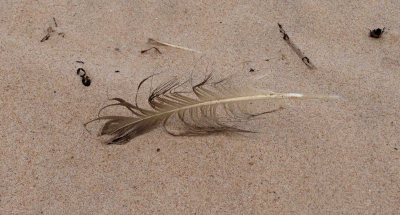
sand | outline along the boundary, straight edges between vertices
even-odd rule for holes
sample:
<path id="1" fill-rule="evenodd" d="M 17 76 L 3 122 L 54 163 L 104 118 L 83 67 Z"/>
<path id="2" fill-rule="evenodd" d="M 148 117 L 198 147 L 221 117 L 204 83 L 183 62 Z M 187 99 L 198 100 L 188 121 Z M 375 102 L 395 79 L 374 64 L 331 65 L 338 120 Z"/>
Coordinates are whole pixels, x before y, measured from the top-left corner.
<path id="1" fill-rule="evenodd" d="M 400 210 L 400 56 L 400 1 L 327 1 L 302 0 L 296 1 L 194 1 L 109 1 L 105 0 L 71 1 L 17 1 L 0 1 L 0 142 L 0 214 L 398 214 Z M 284 110 L 267 115 L 250 125 L 260 133 L 252 135 L 217 135 L 201 137 L 173 137 L 158 129 L 137 138 L 125 145 L 109 146 L 102 144 L 96 136 L 87 132 L 82 124 L 93 118 L 109 97 L 120 97 L 133 102 L 138 82 L 154 73 L 163 73 L 161 77 L 154 80 L 154 85 L 172 76 L 187 77 L 191 74 L 201 77 L 209 72 L 219 77 L 235 74 L 250 76 L 263 75 L 262 87 L 280 92 L 297 92 L 341 95 L 342 99 L 333 101 L 284 101 Z M 200 51 L 202 54 L 172 48 L 160 47 L 161 55 L 153 50 L 141 55 L 140 50 L 152 47 L 146 44 L 148 37 Z M 311 71 L 283 39 L 278 27 L 279 21 L 292 40 L 317 68 Z M 89 87 L 84 86 L 75 71 L 82 66 L 92 81 Z M 386 27 L 386 31 L 380 39 L 369 38 L 369 29 Z M 54 28 L 47 40 L 40 42 L 47 33 L 48 26 Z M 138 98 L 145 99 L 146 89 Z"/>

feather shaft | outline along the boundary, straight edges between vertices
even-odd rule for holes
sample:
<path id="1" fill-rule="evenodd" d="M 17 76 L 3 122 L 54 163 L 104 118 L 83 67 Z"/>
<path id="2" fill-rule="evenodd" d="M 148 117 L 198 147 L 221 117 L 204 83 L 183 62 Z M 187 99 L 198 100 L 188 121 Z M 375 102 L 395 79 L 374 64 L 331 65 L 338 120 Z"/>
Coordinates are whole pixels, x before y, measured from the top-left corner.
<path id="1" fill-rule="evenodd" d="M 129 126 L 133 124 L 153 118 L 159 118 L 165 116 L 171 115 L 175 113 L 187 110 L 205 106 L 210 106 L 214 105 L 231 103 L 249 101 L 255 100 L 274 99 L 296 98 L 313 99 L 337 99 L 337 96 L 315 95 L 307 95 L 296 93 L 271 93 L 267 94 L 262 94 L 247 96 L 243 96 L 228 98 L 217 99 L 208 101 L 201 102 L 194 104 L 180 107 L 153 114 L 153 115 L 146 116 L 141 118 L 137 118 L 132 122 L 118 129 L 119 130 Z"/>

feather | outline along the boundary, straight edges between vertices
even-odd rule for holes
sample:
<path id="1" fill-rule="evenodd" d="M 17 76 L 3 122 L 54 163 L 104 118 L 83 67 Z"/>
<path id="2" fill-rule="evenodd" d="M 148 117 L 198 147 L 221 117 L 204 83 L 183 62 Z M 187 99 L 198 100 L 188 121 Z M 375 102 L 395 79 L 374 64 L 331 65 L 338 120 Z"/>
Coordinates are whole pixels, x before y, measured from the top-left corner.
<path id="1" fill-rule="evenodd" d="M 163 126 L 165 131 L 170 134 L 175 136 L 190 135 L 205 135 L 214 133 L 229 132 L 252 132 L 252 131 L 239 128 L 222 121 L 224 117 L 230 119 L 230 123 L 235 120 L 244 121 L 259 115 L 272 112 L 254 113 L 247 112 L 242 106 L 242 103 L 259 100 L 280 99 L 290 98 L 299 99 L 324 99 L 337 98 L 337 96 L 311 95 L 307 95 L 296 93 L 277 93 L 250 88 L 236 88 L 221 81 L 211 84 L 207 84 L 212 76 L 207 76 L 202 82 L 192 87 L 193 96 L 188 96 L 184 93 L 174 91 L 182 85 L 176 78 L 168 81 L 155 88 L 148 97 L 148 103 L 152 109 L 141 108 L 137 104 L 132 104 L 120 98 L 110 99 L 117 102 L 100 109 L 99 114 L 97 118 L 85 123 L 85 128 L 89 123 L 102 120 L 106 121 L 100 130 L 99 136 L 110 136 L 106 141 L 107 144 L 125 144 L 134 138 L 151 131 L 159 126 Z M 132 116 L 119 116 L 115 115 L 105 116 L 100 116 L 100 113 L 106 108 L 113 106 L 121 106 L 127 109 L 131 112 Z M 181 124 L 180 129 L 172 129 L 170 124 Z M 170 123 L 174 119 L 176 123 Z"/>

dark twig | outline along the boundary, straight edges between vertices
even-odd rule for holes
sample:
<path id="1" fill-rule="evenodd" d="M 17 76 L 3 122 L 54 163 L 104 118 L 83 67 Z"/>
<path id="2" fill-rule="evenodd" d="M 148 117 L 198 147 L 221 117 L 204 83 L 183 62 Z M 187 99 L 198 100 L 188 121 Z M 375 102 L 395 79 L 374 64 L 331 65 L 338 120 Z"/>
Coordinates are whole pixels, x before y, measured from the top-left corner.
<path id="1" fill-rule="evenodd" d="M 47 34 L 39 41 L 42 42 L 43 42 L 49 39 L 51 35 L 55 32 L 58 34 L 60 36 L 64 38 L 65 37 L 65 33 L 61 32 L 59 32 L 57 33 L 56 30 L 55 30 L 51 27 L 48 27 L 47 30 Z M 55 27 L 58 27 L 58 25 L 55 18 L 53 16 L 53 19 Z"/>
<path id="2" fill-rule="evenodd" d="M 57 26 L 58 28 L 58 25 L 55 18 L 53 16 L 53 20 L 56 28 Z"/>
<path id="3" fill-rule="evenodd" d="M 50 34 L 48 34 L 44 36 L 40 41 L 41 42 L 43 42 L 49 39 L 50 38 Z"/>
<path id="4" fill-rule="evenodd" d="M 316 68 L 311 62 L 308 57 L 304 55 L 300 49 L 291 41 L 288 35 L 283 28 L 283 26 L 282 25 L 278 23 L 279 28 L 281 33 L 283 34 L 283 38 L 295 52 L 300 58 L 306 66 L 310 69 L 314 69 Z"/>
<path id="5" fill-rule="evenodd" d="M 151 48 L 143 50 L 141 50 L 141 52 L 142 54 L 147 52 L 152 49 L 154 49 L 157 53 L 162 54 L 162 52 L 156 47 L 151 47 Z"/>
<path id="6" fill-rule="evenodd" d="M 40 42 L 43 42 L 49 39 L 51 35 L 52 32 L 53 34 L 54 30 L 52 27 L 48 27 L 47 30 L 47 34 L 42 38 Z"/>

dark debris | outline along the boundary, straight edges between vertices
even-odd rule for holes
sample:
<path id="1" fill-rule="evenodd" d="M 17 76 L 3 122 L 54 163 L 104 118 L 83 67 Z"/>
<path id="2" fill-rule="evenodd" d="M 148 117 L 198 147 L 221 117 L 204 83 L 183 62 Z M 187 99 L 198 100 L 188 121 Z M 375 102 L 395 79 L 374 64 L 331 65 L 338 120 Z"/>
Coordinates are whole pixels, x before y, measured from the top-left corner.
<path id="1" fill-rule="evenodd" d="M 373 38 L 380 38 L 385 31 L 385 28 L 381 29 L 382 28 L 377 28 L 373 30 L 370 30 L 370 32 L 369 36 Z"/>

